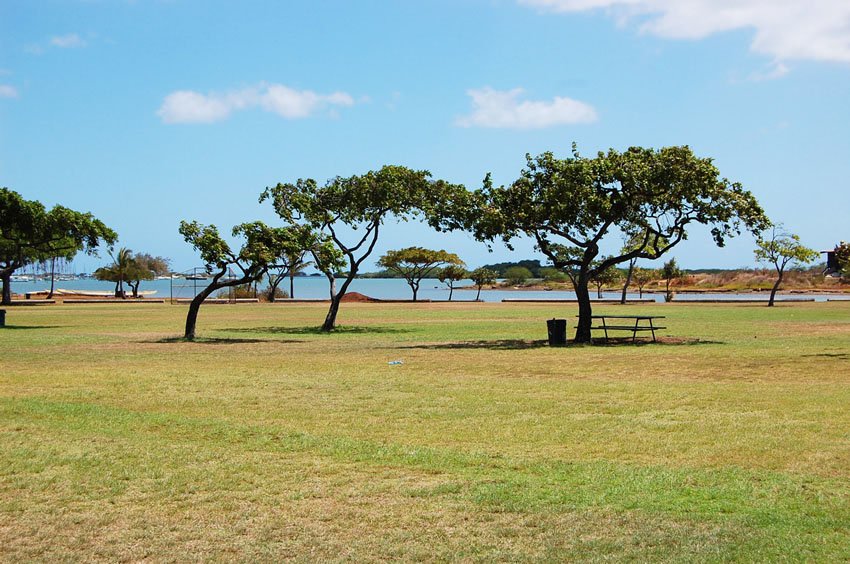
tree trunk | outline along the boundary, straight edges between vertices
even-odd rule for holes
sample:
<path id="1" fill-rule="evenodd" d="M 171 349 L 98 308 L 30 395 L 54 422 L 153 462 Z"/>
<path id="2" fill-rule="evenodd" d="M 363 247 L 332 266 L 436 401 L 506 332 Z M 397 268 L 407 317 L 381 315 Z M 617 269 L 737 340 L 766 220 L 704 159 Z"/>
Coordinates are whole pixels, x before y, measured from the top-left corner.
<path id="1" fill-rule="evenodd" d="M 290 298 L 295 298 L 294 291 L 294 276 L 291 272 L 289 277 L 290 283 Z"/>
<path id="2" fill-rule="evenodd" d="M 139 297 L 138 293 L 138 289 L 140 285 L 140 281 L 136 281 L 135 284 L 132 282 L 127 281 L 129 286 L 130 286 L 132 292 L 132 296 L 134 299 Z"/>
<path id="3" fill-rule="evenodd" d="M 275 277 L 271 278 L 270 277 L 269 296 L 268 295 L 269 302 L 276 303 L 276 291 L 283 279 L 283 277 Z"/>
<path id="4" fill-rule="evenodd" d="M 479 301 L 481 292 L 482 286 L 478 286 L 477 290 L 477 294 L 475 300 L 476 302 Z"/>
<path id="5" fill-rule="evenodd" d="M 52 299 L 54 294 L 55 286 L 55 264 L 56 258 L 52 256 L 51 263 L 51 283 L 50 290 L 47 296 L 47 299 Z"/>
<path id="6" fill-rule="evenodd" d="M 215 291 L 223 287 L 216 284 L 212 284 L 204 289 L 195 296 L 190 304 L 187 315 L 184 334 L 184 338 L 191 341 L 195 339 L 196 333 L 196 325 L 198 313 L 201 306 L 205 299 Z"/>
<path id="7" fill-rule="evenodd" d="M 771 291 L 770 298 L 769 297 L 768 307 L 774 306 L 775 296 L 781 284 L 783 277 L 784 272 L 780 271 L 778 278 L 775 283 Z"/>
<path id="8" fill-rule="evenodd" d="M 633 273 L 634 267 L 637 259 L 632 259 L 629 263 L 629 267 L 627 273 L 626 279 L 622 291 L 621 299 L 620 303 L 625 304 L 627 300 L 627 291 L 629 287 Z"/>
<path id="9" fill-rule="evenodd" d="M 449 288 L 450 292 L 449 294 L 448 301 L 452 301 L 453 288 L 453 284 L 449 284 Z"/>
<path id="10" fill-rule="evenodd" d="M 419 287 L 419 283 L 411 283 L 411 287 L 413 292 L 413 301 L 416 302 L 417 300 L 417 295 Z"/>
<path id="11" fill-rule="evenodd" d="M 329 277 L 332 280 L 331 285 L 331 304 L 325 320 L 320 331 L 327 332 L 333 331 L 336 325 L 336 319 L 339 309 L 341 300 L 353 280 L 356 276 L 356 269 L 352 271 L 350 271 L 348 276 L 337 293 L 334 293 L 335 283 L 335 278 Z"/>
<path id="12" fill-rule="evenodd" d="M 592 306 L 588 286 L 587 272 L 580 272 L 574 284 L 574 288 L 579 306 L 579 320 L 576 330 L 575 343 L 587 343 L 591 342 L 592 310 Z"/>
<path id="13" fill-rule="evenodd" d="M 601 284 L 597 284 L 597 299 L 602 299 L 602 286 Z"/>
<path id="14" fill-rule="evenodd" d="M 2 279 L 2 305 L 11 305 L 11 280 L 12 270 L 4 270 L 0 275 L 0 279 Z"/>

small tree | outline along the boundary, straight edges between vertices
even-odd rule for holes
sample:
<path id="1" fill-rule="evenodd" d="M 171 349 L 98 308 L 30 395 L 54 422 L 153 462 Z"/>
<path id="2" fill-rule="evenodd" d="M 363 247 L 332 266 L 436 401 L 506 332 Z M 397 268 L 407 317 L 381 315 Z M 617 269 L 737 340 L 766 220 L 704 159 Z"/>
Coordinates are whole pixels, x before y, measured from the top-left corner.
<path id="1" fill-rule="evenodd" d="M 527 268 L 520 266 L 513 266 L 505 269 L 505 278 L 508 283 L 512 285 L 523 285 L 528 279 L 532 277 L 532 272 Z"/>
<path id="2" fill-rule="evenodd" d="M 139 253 L 134 255 L 133 260 L 136 265 L 135 270 L 127 281 L 131 289 L 134 298 L 139 298 L 139 287 L 142 280 L 152 280 L 158 276 L 163 276 L 170 273 L 170 259 L 164 257 L 151 255 L 147 253 Z"/>
<path id="3" fill-rule="evenodd" d="M 306 259 L 309 250 L 301 250 L 292 254 L 280 257 L 278 262 L 270 267 L 267 273 L 269 286 L 268 290 L 269 302 L 275 302 L 278 294 L 277 290 L 282 281 L 288 277 L 290 282 L 290 286 L 289 297 L 294 298 L 294 279 L 296 275 L 304 271 L 312 263 Z"/>
<path id="4" fill-rule="evenodd" d="M 610 267 L 606 269 L 596 272 L 591 279 L 592 283 L 596 286 L 598 299 L 602 299 L 602 289 L 603 287 L 612 285 L 618 282 L 622 276 L 618 268 Z"/>
<path id="5" fill-rule="evenodd" d="M 446 284 L 449 289 L 449 296 L 448 301 L 452 300 L 454 284 L 469 277 L 469 273 L 463 265 L 449 265 L 439 270 L 437 276 L 441 283 Z"/>
<path id="6" fill-rule="evenodd" d="M 7 188 L 0 188 L 0 279 L 2 283 L 2 304 L 7 305 L 11 303 L 11 276 L 18 269 L 26 265 L 56 257 L 70 258 L 78 252 L 93 254 L 102 242 L 112 246 L 118 235 L 91 214 L 79 212 L 58 205 L 47 211 L 41 202 L 25 200 L 20 194 Z"/>
<path id="7" fill-rule="evenodd" d="M 475 301 L 479 301 L 482 287 L 486 285 L 491 285 L 496 282 L 498 274 L 493 270 L 481 267 L 483 268 L 478 268 L 469 273 L 469 276 L 477 288 L 477 292 Z"/>
<path id="8" fill-rule="evenodd" d="M 654 269 L 635 267 L 632 274 L 632 278 L 639 288 L 639 297 L 642 298 L 644 287 L 651 282 L 659 279 L 659 274 L 658 270 Z"/>
<path id="9" fill-rule="evenodd" d="M 818 256 L 817 251 L 801 245 L 799 235 L 783 232 L 781 224 L 772 227 L 768 238 L 757 237 L 757 248 L 754 252 L 756 260 L 760 262 L 773 264 L 777 272 L 777 279 L 772 288 L 768 303 L 768 307 L 774 306 L 775 296 L 781 285 L 786 267 L 792 263 L 805 264 L 813 262 Z"/>
<path id="10" fill-rule="evenodd" d="M 681 277 L 683 273 L 679 268 L 674 258 L 672 258 L 663 265 L 660 272 L 661 278 L 665 280 L 665 301 L 670 303 L 673 299 L 673 293 L 670 289 L 671 283 L 672 281 Z"/>
<path id="11" fill-rule="evenodd" d="M 102 281 L 109 281 L 115 283 L 114 297 L 119 298 L 125 298 L 124 283 L 130 280 L 132 276 L 142 276 L 133 258 L 132 250 L 122 246 L 115 254 L 111 251 L 108 253 L 113 260 L 113 264 L 97 269 L 94 273 L 95 278 Z"/>
<path id="12" fill-rule="evenodd" d="M 403 277 L 411 288 L 413 293 L 413 301 L 417 301 L 418 290 L 422 279 L 434 276 L 441 267 L 451 265 L 461 267 L 465 265 L 456 254 L 441 250 L 433 250 L 420 247 L 409 247 L 398 250 L 390 250 L 378 260 L 378 265 Z"/>
<path id="13" fill-rule="evenodd" d="M 214 225 L 205 226 L 198 223 L 182 221 L 179 230 L 185 241 L 193 246 L 200 254 L 205 264 L 208 274 L 212 275 L 211 282 L 195 296 L 190 304 L 185 325 L 184 338 L 192 341 L 195 337 L 196 322 L 199 310 L 205 299 L 218 290 L 229 287 L 250 284 L 260 279 L 268 267 L 281 255 L 287 252 L 294 252 L 303 246 L 302 230 L 290 228 L 270 228 L 261 222 L 244 223 L 233 227 L 232 236 L 244 238 L 244 242 L 239 250 L 235 252 L 221 236 Z M 237 272 L 237 276 L 228 276 L 234 268 Z"/>
<path id="14" fill-rule="evenodd" d="M 646 233 L 636 228 L 627 230 L 625 243 L 620 252 L 625 254 L 640 248 L 647 235 Z M 633 278 L 638 257 L 636 256 L 629 260 L 624 280 L 624 284 L 622 289 L 620 303 L 625 305 L 627 298 L 627 292 Z M 647 248 L 646 251 L 648 254 L 652 254 L 653 248 Z M 667 243 L 662 239 L 659 244 L 663 246 Z M 642 299 L 642 289 L 640 296 Z"/>

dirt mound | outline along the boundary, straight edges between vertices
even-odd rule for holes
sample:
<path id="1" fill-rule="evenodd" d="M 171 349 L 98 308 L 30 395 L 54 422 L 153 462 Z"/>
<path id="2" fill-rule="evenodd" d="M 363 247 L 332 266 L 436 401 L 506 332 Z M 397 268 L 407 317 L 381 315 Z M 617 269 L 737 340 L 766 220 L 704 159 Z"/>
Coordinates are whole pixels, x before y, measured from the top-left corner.
<path id="1" fill-rule="evenodd" d="M 376 302 L 380 301 L 380 300 L 367 296 L 358 292 L 347 292 L 341 299 L 342 302 L 355 302 L 359 303 L 372 302 Z"/>

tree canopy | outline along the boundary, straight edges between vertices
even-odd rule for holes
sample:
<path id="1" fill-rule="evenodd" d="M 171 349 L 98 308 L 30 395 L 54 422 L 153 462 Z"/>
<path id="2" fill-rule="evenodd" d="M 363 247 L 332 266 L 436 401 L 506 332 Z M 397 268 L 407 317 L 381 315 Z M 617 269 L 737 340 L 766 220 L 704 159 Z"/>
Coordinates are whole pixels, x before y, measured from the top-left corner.
<path id="1" fill-rule="evenodd" d="M 235 252 L 221 236 L 216 226 L 212 225 L 205 226 L 196 222 L 181 221 L 179 231 L 185 241 L 198 251 L 205 265 L 206 271 L 213 276 L 210 283 L 191 302 L 187 316 L 184 337 L 190 340 L 194 339 L 198 312 L 203 301 L 214 292 L 225 287 L 236 286 L 257 281 L 264 275 L 268 267 L 273 264 L 283 255 L 305 247 L 305 230 L 293 227 L 272 228 L 259 221 L 240 224 L 233 228 L 232 236 L 243 240 L 241 247 Z"/>
<path id="2" fill-rule="evenodd" d="M 382 224 L 390 215 L 405 222 L 419 216 L 432 224 L 449 223 L 448 216 L 453 209 L 447 204 L 458 199 L 450 194 L 465 192 L 464 187 L 433 179 L 428 171 L 411 169 L 401 166 L 389 165 L 361 175 L 332 178 L 321 187 L 314 179 L 300 179 L 293 183 L 280 183 L 264 190 L 259 201 L 270 200 L 277 214 L 288 224 L 302 224 L 327 235 L 347 261 L 348 272 L 338 291 L 334 290 L 329 311 L 322 326 L 323 331 L 331 331 L 335 326 L 340 302 L 365 261 L 376 245 Z"/>
<path id="3" fill-rule="evenodd" d="M 411 288 L 413 293 L 413 301 L 416 301 L 421 281 L 425 278 L 435 276 L 441 267 L 451 265 L 460 267 L 465 266 L 463 262 L 456 254 L 441 250 L 433 250 L 420 247 L 409 247 L 403 249 L 387 251 L 378 261 L 379 265 L 402 276 Z"/>
<path id="4" fill-rule="evenodd" d="M 757 236 L 757 247 L 754 252 L 756 260 L 760 262 L 772 264 L 777 272 L 777 280 L 772 288 L 767 307 L 774 306 L 775 296 L 781 285 L 786 267 L 790 264 L 805 264 L 813 262 L 819 255 L 816 250 L 803 246 L 798 235 L 785 232 L 780 224 L 771 228 L 767 237 Z"/>
<path id="5" fill-rule="evenodd" d="M 78 252 L 94 254 L 101 243 L 112 245 L 117 239 L 116 233 L 90 213 L 80 212 L 58 205 L 48 211 L 42 203 L 34 200 L 27 200 L 18 193 L 7 188 L 0 188 L 0 277 L 3 283 L 2 304 L 11 304 L 11 275 L 26 264 L 56 257 L 70 258 Z"/>
<path id="6" fill-rule="evenodd" d="M 769 222 L 755 198 L 739 184 L 721 177 L 711 159 L 698 157 L 686 146 L 657 149 L 633 147 L 621 153 L 613 149 L 590 158 L 581 156 L 574 145 L 572 156 L 561 160 L 549 151 L 535 157 L 527 156 L 527 166 L 510 186 L 494 186 L 488 174 L 482 189 L 470 200 L 479 212 L 465 216 L 477 239 L 488 241 L 500 238 L 508 244 L 515 236 L 530 236 L 555 267 L 571 272 L 579 304 L 579 321 L 576 334 L 577 342 L 589 342 L 592 310 L 587 284 L 597 273 L 634 258 L 653 259 L 660 257 L 687 237 L 687 228 L 694 223 L 710 225 L 713 239 L 718 246 L 744 229 L 759 233 Z M 613 234 L 639 232 L 643 238 L 633 247 L 598 261 L 602 241 Z"/>

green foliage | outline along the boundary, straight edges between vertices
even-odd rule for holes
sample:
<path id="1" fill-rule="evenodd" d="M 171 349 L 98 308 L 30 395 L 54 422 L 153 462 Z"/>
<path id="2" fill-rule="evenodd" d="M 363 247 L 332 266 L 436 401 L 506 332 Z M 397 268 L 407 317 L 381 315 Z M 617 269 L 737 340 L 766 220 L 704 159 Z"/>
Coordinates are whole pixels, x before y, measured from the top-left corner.
<path id="1" fill-rule="evenodd" d="M 618 264 L 636 259 L 656 259 L 687 237 L 687 228 L 692 223 L 709 225 L 716 244 L 722 247 L 726 239 L 746 229 L 757 232 L 768 226 L 768 220 L 755 198 L 738 184 L 722 178 L 710 159 L 696 157 L 688 147 L 668 147 L 657 150 L 633 147 L 622 153 L 612 149 L 593 158 L 581 157 L 574 144 L 572 157 L 558 159 L 550 151 L 533 158 L 527 154 L 527 166 L 511 186 L 495 187 L 488 175 L 474 199 L 480 212 L 471 216 L 470 226 L 478 240 L 490 241 L 500 238 L 507 244 L 516 237 L 524 235 L 534 238 L 538 247 L 558 269 L 571 269 L 579 302 L 580 317 L 576 338 L 581 342 L 589 342 L 592 311 L 587 286 L 595 274 Z M 616 230 L 633 235 L 640 234 L 631 248 L 597 262 L 601 240 Z"/>
<path id="2" fill-rule="evenodd" d="M 442 268 L 437 271 L 436 275 L 439 281 L 447 285 L 450 291 L 449 298 L 451 302 L 455 283 L 468 278 L 470 274 L 463 264 L 452 264 Z"/>
<path id="3" fill-rule="evenodd" d="M 37 262 L 57 257 L 70 259 L 78 252 L 94 254 L 102 241 L 111 246 L 117 239 L 116 233 L 89 213 L 78 212 L 58 205 L 48 211 L 41 202 L 26 200 L 18 193 L 7 188 L 0 188 L 0 275 L 3 281 L 3 303 L 10 302 L 9 279 L 14 271 L 29 263 Z"/>
<path id="4" fill-rule="evenodd" d="M 441 267 L 448 266 L 454 266 L 462 269 L 464 265 L 463 261 L 455 254 L 442 250 L 433 250 L 420 247 L 409 247 L 403 249 L 387 251 L 379 260 L 378 264 L 390 271 L 398 273 L 405 279 L 412 289 L 414 302 L 416 300 L 419 287 L 422 279 L 437 275 Z"/>
<path id="5" fill-rule="evenodd" d="M 476 301 L 480 299 L 480 294 L 483 286 L 493 284 L 497 281 L 498 275 L 495 271 L 485 267 L 480 267 L 469 272 L 469 276 L 477 288 Z"/>
<path id="6" fill-rule="evenodd" d="M 672 281 L 681 277 L 684 274 L 677 264 L 675 258 L 671 258 L 669 261 L 665 262 L 659 272 L 661 278 L 665 280 L 665 301 L 669 302 L 673 300 L 674 295 L 670 288 Z"/>
<path id="7" fill-rule="evenodd" d="M 345 178 L 336 176 L 320 187 L 314 179 L 299 179 L 294 183 L 280 183 L 265 190 L 260 197 L 260 201 L 270 200 L 277 214 L 288 224 L 302 224 L 320 233 L 335 245 L 339 255 L 331 256 L 328 249 L 323 249 L 324 271 L 331 281 L 332 302 L 323 329 L 330 332 L 334 327 L 340 300 L 358 273 L 362 264 L 372 252 L 377 242 L 381 225 L 389 215 L 405 222 L 418 216 L 437 228 L 453 228 L 463 223 L 455 214 L 467 213 L 471 208 L 466 202 L 466 191 L 463 186 L 432 179 L 428 171 L 388 165 L 378 170 Z M 347 275 L 338 292 L 329 274 L 331 263 L 339 260 L 340 256 L 347 261 Z M 357 233 L 352 241 L 343 241 L 341 230 L 346 227 Z"/>
<path id="8" fill-rule="evenodd" d="M 543 278 L 542 270 L 544 269 L 539 260 L 532 259 L 518 261 L 497 263 L 484 265 L 482 267 L 496 272 L 498 277 L 504 278 L 507 269 L 514 266 L 519 266 L 528 269 L 531 273 L 531 277 L 539 278 Z"/>
<path id="9" fill-rule="evenodd" d="M 527 268 L 520 266 L 513 266 L 505 270 L 504 275 L 507 283 L 514 285 L 519 285 L 524 284 L 527 280 L 533 276 L 531 271 Z"/>
<path id="10" fill-rule="evenodd" d="M 638 267 L 636 266 L 633 270 L 632 275 L 632 279 L 639 288 L 639 296 L 642 297 L 643 290 L 646 285 L 660 278 L 660 273 L 657 269 L 653 269 Z"/>
<path id="11" fill-rule="evenodd" d="M 772 264 L 780 274 L 790 264 L 808 264 L 817 259 L 819 255 L 816 251 L 801 244 L 799 235 L 790 234 L 781 230 L 782 226 L 778 225 L 771 229 L 769 237 L 765 238 L 758 236 L 757 241 L 757 248 L 754 252 L 756 260 L 760 262 Z"/>

